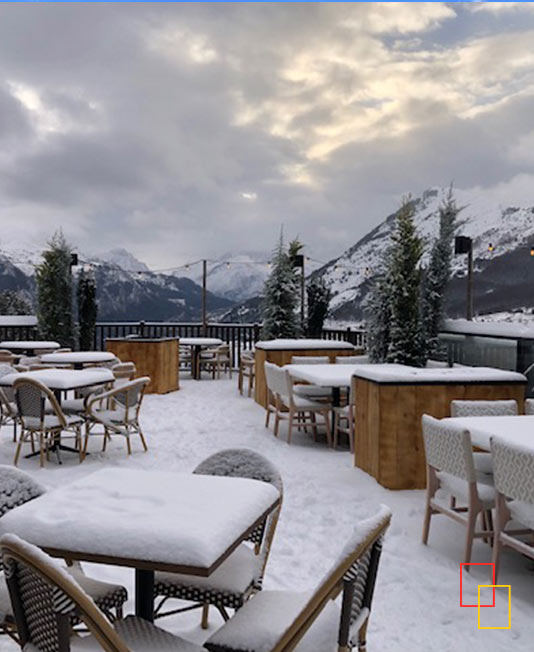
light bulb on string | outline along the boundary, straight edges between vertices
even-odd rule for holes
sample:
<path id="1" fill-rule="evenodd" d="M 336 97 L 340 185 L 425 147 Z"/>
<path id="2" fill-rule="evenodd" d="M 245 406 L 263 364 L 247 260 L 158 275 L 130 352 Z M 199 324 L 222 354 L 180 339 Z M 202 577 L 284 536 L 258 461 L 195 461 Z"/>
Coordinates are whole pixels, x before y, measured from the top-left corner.
<path id="1" fill-rule="evenodd" d="M 227 268 L 230 268 L 230 262 L 227 262 L 226 265 Z"/>
<path id="2" fill-rule="evenodd" d="M 534 257 L 534 248 L 533 246 L 530 250 L 530 256 Z"/>
<path id="3" fill-rule="evenodd" d="M 488 245 L 488 252 L 493 252 L 494 250 L 494 245 L 490 242 Z"/>

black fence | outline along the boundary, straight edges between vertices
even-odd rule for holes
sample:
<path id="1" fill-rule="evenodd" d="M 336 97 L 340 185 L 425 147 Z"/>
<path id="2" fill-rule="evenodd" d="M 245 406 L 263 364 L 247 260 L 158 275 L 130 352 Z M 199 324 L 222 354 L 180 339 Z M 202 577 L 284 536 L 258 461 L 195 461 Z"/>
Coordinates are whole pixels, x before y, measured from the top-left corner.
<path id="1" fill-rule="evenodd" d="M 121 337 L 136 334 L 141 334 L 145 337 L 208 337 L 219 338 L 230 345 L 233 365 L 238 365 L 242 350 L 252 348 L 256 342 L 261 339 L 261 324 L 208 324 L 205 331 L 200 323 L 140 322 L 101 322 L 97 324 L 95 335 L 95 349 L 104 350 L 106 338 Z M 365 346 L 365 331 L 347 329 L 324 329 L 323 334 L 323 339 L 330 340 L 347 341 L 357 346 Z"/>
<path id="2" fill-rule="evenodd" d="M 208 337 L 217 338 L 229 344 L 231 348 L 233 365 L 238 365 L 242 350 L 252 348 L 256 342 L 261 339 L 261 324 L 208 324 L 205 331 L 201 323 L 145 322 L 98 322 L 95 329 L 94 350 L 106 350 L 106 338 L 124 337 L 137 334 L 146 337 Z M 365 332 L 361 330 L 345 329 L 324 329 L 322 338 L 328 340 L 347 341 L 357 346 L 365 346 Z M 38 331 L 35 327 L 23 326 L 0 327 L 0 340 L 34 340 L 39 339 Z"/>

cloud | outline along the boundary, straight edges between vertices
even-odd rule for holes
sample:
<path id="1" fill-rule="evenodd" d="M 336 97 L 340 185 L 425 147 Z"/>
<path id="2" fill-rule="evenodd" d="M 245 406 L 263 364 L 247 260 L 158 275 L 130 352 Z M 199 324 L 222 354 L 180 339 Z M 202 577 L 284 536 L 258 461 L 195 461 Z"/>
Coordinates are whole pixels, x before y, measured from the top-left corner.
<path id="1" fill-rule="evenodd" d="M 442 3 L 179 3 L 159 4 L 69 3 L 50 6 L 3 4 L 0 9 L 0 216 L 10 231 L 45 238 L 60 224 L 82 250 L 124 246 L 158 269 L 226 251 L 270 249 L 283 223 L 289 238 L 298 232 L 316 258 L 327 259 L 351 245 L 395 207 L 400 195 L 454 180 L 458 186 L 490 188 L 505 184 L 524 195 L 534 164 L 528 154 L 534 93 L 533 20 L 525 13 L 520 25 L 457 5 Z"/>

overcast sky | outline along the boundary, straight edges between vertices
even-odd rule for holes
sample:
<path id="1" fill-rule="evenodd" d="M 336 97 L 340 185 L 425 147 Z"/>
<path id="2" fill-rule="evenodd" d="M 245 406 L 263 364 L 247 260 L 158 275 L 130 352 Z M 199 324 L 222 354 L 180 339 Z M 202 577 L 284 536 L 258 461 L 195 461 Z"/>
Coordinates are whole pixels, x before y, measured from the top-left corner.
<path id="1" fill-rule="evenodd" d="M 271 250 L 282 223 L 289 237 L 299 234 L 312 256 L 323 260 L 339 254 L 395 209 L 403 194 L 454 181 L 458 187 L 483 189 L 505 204 L 534 204 L 534 3 L 448 4 L 442 3 L 354 4 L 0 4 L 0 242 L 42 241 L 60 226 L 82 252 L 124 246 L 155 269 L 230 252 Z"/>

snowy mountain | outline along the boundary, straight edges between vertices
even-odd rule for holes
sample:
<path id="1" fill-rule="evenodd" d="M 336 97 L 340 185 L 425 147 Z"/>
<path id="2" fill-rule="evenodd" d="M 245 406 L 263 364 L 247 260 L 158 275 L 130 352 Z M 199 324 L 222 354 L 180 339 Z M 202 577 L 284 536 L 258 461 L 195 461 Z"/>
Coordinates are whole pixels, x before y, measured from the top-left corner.
<path id="1" fill-rule="evenodd" d="M 270 272 L 268 264 L 271 255 L 264 253 L 249 253 L 233 254 L 229 253 L 224 255 L 217 260 L 208 262 L 207 271 L 207 288 L 217 295 L 233 301 L 242 302 L 263 293 L 264 284 Z M 191 279 L 197 283 L 202 284 L 202 266 L 198 264 L 188 270 L 180 269 L 176 273 Z"/>
<path id="2" fill-rule="evenodd" d="M 90 260 L 98 261 L 119 267 L 124 270 L 130 272 L 148 272 L 150 271 L 147 265 L 139 260 L 132 254 L 124 248 L 116 248 L 102 253 L 98 253 L 90 257 Z"/>
<path id="3" fill-rule="evenodd" d="M 475 311 L 481 313 L 513 310 L 532 305 L 532 289 L 534 281 L 534 257 L 529 254 L 534 242 L 534 207 L 503 207 L 494 203 L 484 194 L 455 189 L 454 193 L 458 206 L 463 208 L 459 215 L 458 234 L 470 236 L 473 240 L 475 270 L 474 281 L 474 299 Z M 340 257 L 330 262 L 314 273 L 324 278 L 331 288 L 334 296 L 331 305 L 332 317 L 337 320 L 356 321 L 362 318 L 365 299 L 372 280 L 379 270 L 381 256 L 387 246 L 395 218 L 393 213 L 362 239 L 343 253 Z M 438 231 L 438 209 L 448 192 L 449 188 L 433 188 L 424 192 L 421 197 L 414 199 L 416 209 L 415 220 L 419 234 L 425 239 L 427 251 Z M 466 255 L 457 255 L 453 261 L 454 276 L 449 288 L 448 311 L 451 316 L 462 315 L 465 304 Z"/>
<path id="4" fill-rule="evenodd" d="M 103 321 L 157 320 L 198 321 L 201 315 L 202 291 L 201 287 L 190 279 L 153 273 L 142 263 L 126 250 L 120 249 L 92 256 L 79 252 L 80 264 L 90 264 L 94 271 L 97 284 L 98 318 Z M 16 244 L 7 245 L 0 242 L 0 290 L 20 290 L 28 300 L 35 302 L 34 266 L 41 261 L 41 255 L 45 245 L 22 248 Z M 227 310 L 233 305 L 231 301 L 208 292 L 207 303 L 209 313 L 215 315 Z"/>

